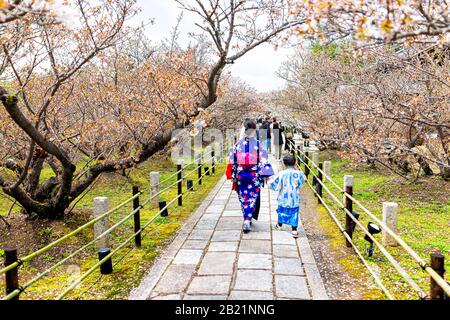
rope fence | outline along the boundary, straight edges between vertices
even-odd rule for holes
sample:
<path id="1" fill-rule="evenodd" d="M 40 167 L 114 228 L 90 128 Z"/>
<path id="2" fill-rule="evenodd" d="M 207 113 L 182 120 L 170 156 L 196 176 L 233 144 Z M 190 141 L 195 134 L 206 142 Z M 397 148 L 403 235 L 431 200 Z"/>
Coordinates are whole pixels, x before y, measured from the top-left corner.
<path id="1" fill-rule="evenodd" d="M 353 240 L 353 230 L 357 226 L 365 235 L 379 250 L 405 281 L 418 295 L 420 299 L 445 299 L 445 294 L 450 297 L 450 286 L 445 280 L 431 265 L 426 263 L 413 249 L 390 228 L 365 207 L 353 195 L 353 187 L 345 190 L 336 183 L 323 169 L 323 164 L 317 162 L 310 158 L 309 153 L 305 152 L 291 140 L 288 143 L 288 148 L 295 158 L 299 168 L 304 165 L 304 171 L 307 178 L 307 183 L 318 199 L 319 204 L 323 205 L 327 212 L 346 239 L 348 247 L 352 247 L 378 286 L 389 299 L 394 299 L 393 295 L 389 291 L 383 284 L 380 278 L 367 261 Z M 430 295 L 426 294 L 404 269 L 400 264 L 374 236 L 358 219 L 359 217 L 355 216 L 351 208 L 354 203 L 357 206 L 371 219 L 380 226 L 380 232 L 382 231 L 389 235 L 401 248 L 405 250 L 412 259 L 430 276 L 431 286 Z M 338 207 L 345 212 L 346 218 L 346 226 L 344 227 L 337 217 L 335 212 L 326 203 L 322 193 L 324 189 Z M 325 181 L 329 181 L 333 187 L 337 189 L 344 197 L 345 204 L 326 186 Z M 312 185 L 309 180 L 310 173 L 313 177 Z M 443 267 L 443 255 L 439 265 Z M 432 262 L 437 257 L 432 255 Z M 443 275 L 445 271 L 437 270 Z"/>
<path id="2" fill-rule="evenodd" d="M 17 249 L 5 249 L 5 267 L 0 270 L 0 275 L 5 275 L 6 295 L 1 299 L 6 300 L 18 300 L 21 294 L 25 292 L 52 272 L 87 249 L 93 246 L 129 221 L 134 217 L 134 233 L 113 249 L 107 248 L 99 248 L 109 250 L 107 254 L 100 257 L 100 252 L 98 261 L 79 277 L 75 280 L 57 296 L 58 301 L 63 299 L 100 268 L 101 274 L 99 281 L 105 274 L 102 269 L 109 264 L 114 256 L 134 240 L 136 244 L 120 259 L 120 263 L 136 247 L 141 247 L 142 233 L 160 217 L 166 217 L 169 208 L 178 201 L 179 206 L 182 206 L 182 199 L 188 197 L 192 194 L 193 186 L 202 184 L 202 179 L 215 173 L 216 166 L 218 162 L 213 148 L 209 157 L 205 157 L 202 152 L 198 158 L 185 166 L 178 163 L 176 172 L 164 180 L 153 185 L 158 187 L 176 177 L 176 181 L 163 189 L 156 192 L 150 191 L 150 197 L 140 204 L 139 200 L 143 193 L 138 187 L 133 187 L 133 196 L 104 213 L 99 215 L 90 221 L 42 248 L 21 258 L 17 258 Z M 85 231 L 90 227 L 94 227 L 94 239 L 84 245 L 34 277 L 23 286 L 19 285 L 18 270 L 25 264 L 46 253 L 77 235 Z M 160 205 L 159 211 L 141 227 L 140 211 L 161 195 L 175 187 L 178 186 L 177 195 L 167 203 L 163 200 L 159 201 Z M 114 215 L 131 202 L 134 210 L 127 214 L 111 227 L 102 226 L 103 221 Z M 196 179 L 192 178 L 192 185 L 183 191 L 182 182 L 196 173 L 198 172 Z M 225 145 L 221 143 L 220 159 L 225 159 L 227 149 Z M 185 168 L 197 163 L 195 169 L 184 174 Z M 102 227 L 101 232 L 95 233 L 95 226 Z M 207 163 L 208 167 L 203 172 L 203 168 Z"/>

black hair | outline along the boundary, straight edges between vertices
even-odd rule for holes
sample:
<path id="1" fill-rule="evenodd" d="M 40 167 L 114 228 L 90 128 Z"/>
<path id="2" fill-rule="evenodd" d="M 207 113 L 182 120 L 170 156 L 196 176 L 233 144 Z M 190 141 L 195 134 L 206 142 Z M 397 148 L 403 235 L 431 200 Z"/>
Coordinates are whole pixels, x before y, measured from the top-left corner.
<path id="1" fill-rule="evenodd" d="M 295 160 L 294 156 L 289 154 L 283 157 L 283 162 L 285 166 L 290 167 L 295 166 L 296 161 Z"/>
<path id="2" fill-rule="evenodd" d="M 250 119 L 246 119 L 244 123 L 245 130 L 253 130 L 251 129 L 256 130 L 257 128 L 257 126 L 255 120 Z"/>

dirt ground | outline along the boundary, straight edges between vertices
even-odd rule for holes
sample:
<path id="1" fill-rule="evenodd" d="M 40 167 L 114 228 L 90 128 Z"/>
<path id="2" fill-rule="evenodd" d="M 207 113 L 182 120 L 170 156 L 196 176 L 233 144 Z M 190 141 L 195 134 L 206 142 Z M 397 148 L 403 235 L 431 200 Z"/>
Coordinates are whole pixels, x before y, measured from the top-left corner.
<path id="1" fill-rule="evenodd" d="M 332 246 L 330 237 L 326 235 L 326 231 L 320 222 L 321 214 L 317 209 L 317 200 L 309 187 L 305 186 L 302 190 L 301 194 L 302 198 L 302 206 L 301 218 L 315 258 L 326 289 L 330 299 L 337 300 L 362 300 L 367 292 L 370 291 L 370 280 L 364 274 L 360 274 L 360 277 L 356 277 L 345 270 L 340 263 L 344 260 L 356 259 L 352 249 L 347 249 L 343 241 L 341 246 Z"/>

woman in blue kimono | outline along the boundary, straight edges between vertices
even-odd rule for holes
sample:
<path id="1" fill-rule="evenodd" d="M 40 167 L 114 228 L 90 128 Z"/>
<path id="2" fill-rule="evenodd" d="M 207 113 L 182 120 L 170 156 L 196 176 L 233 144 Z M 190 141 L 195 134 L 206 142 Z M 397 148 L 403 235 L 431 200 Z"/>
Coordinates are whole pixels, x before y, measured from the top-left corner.
<path id="1" fill-rule="evenodd" d="M 239 199 L 244 217 L 243 232 L 247 233 L 251 231 L 252 220 L 255 216 L 262 187 L 263 187 L 263 180 L 273 174 L 272 168 L 268 160 L 268 156 L 267 152 L 257 137 L 256 124 L 255 120 L 246 120 L 244 125 L 246 132 L 244 138 L 240 139 L 231 151 L 230 158 L 232 164 L 232 178 L 236 185 Z"/>

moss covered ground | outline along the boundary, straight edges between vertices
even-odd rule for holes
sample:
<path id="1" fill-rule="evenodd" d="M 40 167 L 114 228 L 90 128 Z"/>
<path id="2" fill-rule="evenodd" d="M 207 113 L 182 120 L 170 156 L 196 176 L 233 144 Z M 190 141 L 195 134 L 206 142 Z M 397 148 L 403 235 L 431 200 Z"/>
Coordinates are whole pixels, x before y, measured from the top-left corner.
<path id="1" fill-rule="evenodd" d="M 66 297 L 70 299 L 126 299 L 131 289 L 138 285 L 155 259 L 173 239 L 177 231 L 221 178 L 225 170 L 225 164 L 218 164 L 216 174 L 205 178 L 201 187 L 195 186 L 193 191 L 186 195 L 182 208 L 175 203 L 169 207 L 169 218 L 158 217 L 143 233 L 142 248 L 135 248 L 133 241 L 113 257 L 114 274 L 102 276 L 98 270 Z M 20 257 L 55 240 L 93 218 L 91 214 L 93 199 L 99 196 L 109 197 L 110 209 L 131 197 L 133 185 L 138 185 L 144 193 L 141 197 L 141 204 L 149 197 L 149 176 L 151 171 L 160 171 L 162 180 L 170 179 L 161 186 L 161 190 L 177 181 L 176 177 L 171 177 L 176 171 L 176 166 L 166 156 L 158 156 L 130 172 L 128 177 L 117 174 L 108 174 L 99 179 L 92 190 L 80 199 L 75 209 L 63 222 L 37 221 L 31 222 L 25 220 L 18 207 L 14 207 L 8 220 L 13 226 L 8 230 L 4 225 L 0 225 L 0 247 L 8 245 L 18 245 Z M 92 267 L 98 261 L 96 249 L 91 247 L 38 282 L 21 295 L 21 299 L 54 299 L 77 278 Z M 20 283 L 25 283 L 50 266 L 93 239 L 93 229 L 91 228 L 20 268 Z M 133 220 L 131 219 L 113 232 L 111 237 L 112 247 L 117 247 L 133 234 Z M 143 225 L 158 213 L 159 209 L 156 202 L 141 210 L 141 220 Z M 111 225 L 119 221 L 133 210 L 130 203 L 110 218 Z M 161 198 L 168 202 L 177 195 L 177 187 L 175 186 L 162 194 Z M 0 203 L 0 213 L 6 215 L 12 204 L 3 197 Z M 47 167 L 43 177 L 51 174 Z M 194 166 L 186 167 L 186 172 L 193 170 Z M 1 276 L 0 287 L 5 285 Z M 191 178 L 195 181 L 196 173 Z"/>
<path id="2" fill-rule="evenodd" d="M 450 271 L 450 183 L 437 177 L 421 177 L 417 182 L 410 182 L 386 172 L 382 172 L 361 166 L 353 166 L 347 161 L 341 160 L 334 152 L 323 152 L 320 157 L 320 161 L 332 160 L 332 172 L 331 177 L 339 186 L 343 185 L 344 175 L 351 175 L 355 177 L 354 195 L 362 204 L 380 219 L 382 218 L 382 202 L 395 202 L 399 204 L 398 223 L 398 233 L 401 238 L 426 261 L 429 261 L 431 253 L 442 253 L 446 259 L 446 269 Z M 418 295 L 403 279 L 377 248 L 372 258 L 365 257 L 395 299 L 419 299 Z M 429 277 L 409 255 L 406 251 L 399 247 L 388 247 L 389 252 L 401 265 L 405 270 L 419 285 L 425 293 L 429 292 Z M 345 246 L 345 242 L 337 227 L 328 215 L 324 208 L 320 208 L 321 214 L 320 222 L 329 237 L 331 246 L 335 248 Z M 357 277 L 362 265 L 355 253 L 354 258 L 347 258 L 340 262 L 345 269 Z M 333 208 L 342 224 L 345 225 L 345 212 L 326 194 L 326 203 Z M 364 233 L 357 228 L 353 239 L 363 253 L 368 244 L 364 239 Z M 360 220 L 365 227 L 371 219 L 354 204 L 354 210 L 361 214 Z M 369 293 L 366 298 L 371 299 L 385 298 L 381 294 L 374 291 Z M 342 194 L 328 182 L 328 187 L 341 200 Z M 381 242 L 381 233 L 375 237 Z"/>

